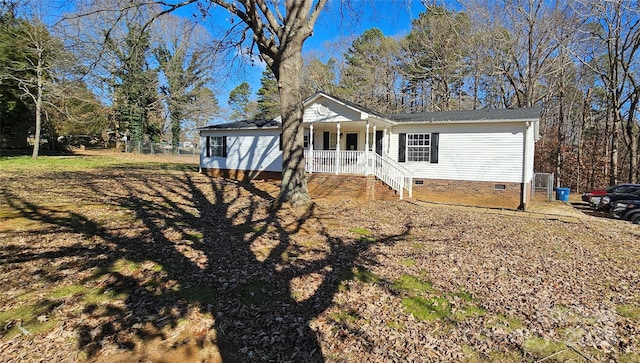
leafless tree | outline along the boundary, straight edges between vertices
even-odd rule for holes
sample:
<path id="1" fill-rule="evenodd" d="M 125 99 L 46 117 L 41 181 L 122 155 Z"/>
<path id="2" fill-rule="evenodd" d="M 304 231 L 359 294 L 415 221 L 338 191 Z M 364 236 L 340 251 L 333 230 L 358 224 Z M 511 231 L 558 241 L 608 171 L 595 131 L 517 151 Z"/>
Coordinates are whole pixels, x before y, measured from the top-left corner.
<path id="1" fill-rule="evenodd" d="M 608 96 L 612 131 L 610 141 L 609 175 L 611 184 L 616 184 L 620 178 L 619 162 L 620 158 L 619 147 L 621 130 L 628 162 L 628 175 L 626 179 L 631 182 L 637 182 L 639 177 L 638 167 L 640 136 L 638 121 L 638 107 L 640 100 L 640 62 L 638 55 L 640 48 L 640 9 L 635 1 L 624 0 L 600 1 L 584 1 L 578 0 L 572 3 L 582 17 L 589 20 L 583 29 L 586 51 L 575 55 L 583 64 L 591 68 L 600 78 Z"/>
<path id="2" fill-rule="evenodd" d="M 63 90 L 59 83 L 63 70 L 70 65 L 68 55 L 62 51 L 62 45 L 60 41 L 51 35 L 43 19 L 44 9 L 38 4 L 26 4 L 20 9 L 24 17 L 20 26 L 13 29 L 13 36 L 19 44 L 23 44 L 24 59 L 19 59 L 10 64 L 6 73 L 0 75 L 0 80 L 7 79 L 15 83 L 25 98 L 31 101 L 35 109 L 34 136 L 32 158 L 36 159 L 39 155 L 43 125 L 43 117 L 46 117 L 45 108 L 47 104 L 53 105 L 53 99 L 61 97 Z"/>
<path id="3" fill-rule="evenodd" d="M 251 54 L 256 48 L 261 58 L 273 72 L 278 82 L 283 131 L 283 166 L 282 181 L 279 202 L 295 205 L 305 205 L 311 202 L 306 183 L 305 172 L 302 118 L 303 110 L 300 74 L 303 67 L 302 48 L 304 43 L 313 33 L 314 25 L 328 0 L 288 0 L 283 3 L 276 0 L 251 0 L 233 1 L 213 0 L 204 2 L 196 0 L 172 1 L 127 1 L 111 0 L 108 7 L 98 10 L 85 11 L 79 18 L 99 13 L 103 16 L 114 17 L 116 21 L 133 9 L 146 9 L 143 13 L 152 14 L 147 24 L 149 26 L 156 20 L 179 9 L 192 8 L 194 17 L 205 19 L 215 19 L 220 23 L 220 9 L 233 16 L 226 22 L 227 34 L 237 34 L 238 38 L 228 44 L 237 46 Z"/>

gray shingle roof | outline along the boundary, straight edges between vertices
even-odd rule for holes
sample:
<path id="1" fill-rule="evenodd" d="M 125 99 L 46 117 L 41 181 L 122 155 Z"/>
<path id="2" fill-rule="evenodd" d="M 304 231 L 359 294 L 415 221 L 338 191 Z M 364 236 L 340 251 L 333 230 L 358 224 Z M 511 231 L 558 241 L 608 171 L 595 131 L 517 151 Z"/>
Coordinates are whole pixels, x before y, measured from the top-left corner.
<path id="1" fill-rule="evenodd" d="M 530 108 L 504 109 L 486 109 L 474 110 L 452 111 L 445 111 L 409 113 L 387 115 L 388 119 L 398 122 L 452 122 L 504 120 L 538 119 L 542 110 L 538 107 L 532 107 Z"/>
<path id="2" fill-rule="evenodd" d="M 245 129 L 268 128 L 274 128 L 281 127 L 280 121 L 272 120 L 242 120 L 221 124 L 211 125 L 199 128 L 199 130 L 227 129 Z"/>

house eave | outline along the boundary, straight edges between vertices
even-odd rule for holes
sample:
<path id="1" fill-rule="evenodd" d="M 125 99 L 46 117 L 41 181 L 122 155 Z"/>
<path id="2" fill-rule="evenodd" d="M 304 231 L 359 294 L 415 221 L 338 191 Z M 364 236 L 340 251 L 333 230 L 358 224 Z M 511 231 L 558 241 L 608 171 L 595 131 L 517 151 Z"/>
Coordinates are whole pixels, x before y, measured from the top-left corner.
<path id="1" fill-rule="evenodd" d="M 249 130 L 280 130 L 283 128 L 280 126 L 276 126 L 258 127 L 252 126 L 254 127 L 232 127 L 228 128 L 218 127 L 204 127 L 196 129 L 199 131 L 228 131 Z"/>
<path id="2" fill-rule="evenodd" d="M 500 123 L 519 123 L 534 122 L 539 120 L 537 119 L 482 119 L 480 120 L 421 120 L 401 121 L 397 121 L 391 120 L 390 122 L 396 125 L 409 125 L 440 124 L 477 124 Z"/>

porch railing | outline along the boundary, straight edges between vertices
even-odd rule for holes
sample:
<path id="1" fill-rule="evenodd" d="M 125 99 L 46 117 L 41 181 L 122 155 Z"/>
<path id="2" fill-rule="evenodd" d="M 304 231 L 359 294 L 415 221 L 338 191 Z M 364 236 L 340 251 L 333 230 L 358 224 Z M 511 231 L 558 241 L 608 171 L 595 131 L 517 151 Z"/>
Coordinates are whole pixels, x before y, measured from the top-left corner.
<path id="1" fill-rule="evenodd" d="M 412 181 L 411 172 L 394 160 L 387 156 L 383 156 L 373 153 L 373 174 L 400 194 L 400 199 L 403 199 L 404 190 L 406 190 L 410 199 L 412 196 Z"/>
<path id="2" fill-rule="evenodd" d="M 315 173 L 323 173 L 346 174 L 367 175 L 372 174 L 398 192 L 401 200 L 402 199 L 406 190 L 410 199 L 412 196 L 412 179 L 410 171 L 392 159 L 387 156 L 381 156 L 373 152 L 366 153 L 365 151 L 345 151 L 325 150 L 315 151 L 305 151 L 306 172 Z"/>
<path id="3" fill-rule="evenodd" d="M 313 152 L 305 151 L 306 168 L 307 172 L 318 173 L 352 174 L 363 175 L 367 175 L 367 166 L 366 153 L 363 151 L 342 151 L 324 150 L 318 151 L 314 150 Z"/>

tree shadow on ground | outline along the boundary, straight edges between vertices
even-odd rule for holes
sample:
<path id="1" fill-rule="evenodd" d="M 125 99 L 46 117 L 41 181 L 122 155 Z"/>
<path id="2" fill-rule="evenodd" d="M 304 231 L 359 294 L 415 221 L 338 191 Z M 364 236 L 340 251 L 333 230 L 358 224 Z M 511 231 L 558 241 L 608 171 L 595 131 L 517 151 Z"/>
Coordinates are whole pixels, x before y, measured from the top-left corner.
<path id="1" fill-rule="evenodd" d="M 348 228 L 368 226 L 344 226 L 334 216 L 354 212 L 326 205 L 272 210 L 275 197 L 249 183 L 238 184 L 230 180 L 206 178 L 194 173 L 163 172 L 155 173 L 148 170 L 113 170 L 100 173 L 100 181 L 92 173 L 74 173 L 72 180 L 49 180 L 54 185 L 61 182 L 76 183 L 91 192 L 81 198 L 92 200 L 98 198 L 107 210 L 105 215 L 81 208 L 62 213 L 57 209 L 4 190 L 2 196 L 9 207 L 23 218 L 41 222 L 52 227 L 40 233 L 63 233 L 81 237 L 81 242 L 38 248 L 14 244 L 7 245 L 1 261 L 9 267 L 32 262 L 46 264 L 64 258 L 64 268 L 75 270 L 78 281 L 72 281 L 57 268 L 42 268 L 39 277 L 55 284 L 79 284 L 88 288 L 80 293 L 64 297 L 62 304 L 82 299 L 81 311 L 71 312 L 79 348 L 90 359 L 109 359 L 109 354 L 134 354 L 144 358 L 153 354 L 143 348 L 150 342 L 159 342 L 167 352 L 188 345 L 193 360 L 203 358 L 196 351 L 215 350 L 223 362 L 248 361 L 325 361 L 322 351 L 310 322 L 329 308 L 341 282 L 350 276 L 347 272 L 373 261 L 372 250 L 375 245 L 396 243 L 410 232 L 411 226 L 407 225 L 394 235 L 373 235 L 366 237 L 348 233 Z"/>

